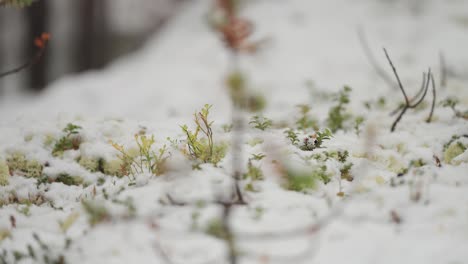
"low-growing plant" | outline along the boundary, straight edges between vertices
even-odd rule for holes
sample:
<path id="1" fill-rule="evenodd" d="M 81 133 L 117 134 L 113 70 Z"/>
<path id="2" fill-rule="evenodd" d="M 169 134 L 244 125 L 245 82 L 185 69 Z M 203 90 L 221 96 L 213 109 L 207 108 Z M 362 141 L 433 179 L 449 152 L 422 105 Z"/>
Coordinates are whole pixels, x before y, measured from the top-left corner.
<path id="1" fill-rule="evenodd" d="M 255 128 L 263 131 L 272 126 L 273 123 L 272 120 L 263 116 L 259 116 L 257 115 L 252 117 L 250 122 L 248 123 L 251 124 Z"/>
<path id="2" fill-rule="evenodd" d="M 81 138 L 79 135 L 79 130 L 83 127 L 69 123 L 62 131 L 66 134 L 63 136 L 56 142 L 52 151 L 52 155 L 55 156 L 60 156 L 67 150 L 73 150 L 71 149 L 77 150 L 79 147 L 81 143 Z"/>
<path id="3" fill-rule="evenodd" d="M 296 106 L 299 108 L 300 112 L 300 116 L 298 120 L 296 121 L 297 129 L 301 130 L 305 130 L 310 129 L 318 130 L 318 120 L 314 119 L 309 116 L 310 108 L 308 105 L 303 104 Z"/>
<path id="4" fill-rule="evenodd" d="M 311 151 L 317 148 L 321 148 L 325 140 L 327 140 L 331 139 L 332 135 L 331 131 L 328 129 L 326 129 L 322 131 L 323 132 L 318 131 L 314 134 L 308 136 L 303 139 L 302 144 L 298 147 L 302 150 L 307 151 Z"/>
<path id="5" fill-rule="evenodd" d="M 118 158 L 120 161 L 120 170 L 123 175 L 130 175 L 134 177 L 138 174 L 149 173 L 156 175 L 160 175 L 164 173 L 166 169 L 165 165 L 169 156 L 167 147 L 164 145 L 155 152 L 153 146 L 155 143 L 154 135 L 150 136 L 135 134 L 135 141 L 138 147 L 137 151 L 125 149 L 123 145 L 120 145 L 114 142 L 110 141 L 111 145 L 119 152 Z M 104 170 L 106 167 L 104 163 Z"/>
<path id="6" fill-rule="evenodd" d="M 292 145 L 298 145 L 300 141 L 299 138 L 298 133 L 294 131 L 294 130 L 290 128 L 284 132 L 286 135 L 286 136 L 290 141 Z"/>
<path id="7" fill-rule="evenodd" d="M 443 107 L 447 107 L 451 108 L 454 113 L 454 116 L 458 118 L 462 118 L 463 119 L 468 120 L 468 110 L 464 111 L 461 111 L 457 109 L 457 104 L 460 102 L 455 98 L 450 98 L 450 97 L 441 101 L 440 103 Z"/>
<path id="8" fill-rule="evenodd" d="M 352 89 L 348 86 L 344 86 L 344 88 L 339 92 L 337 94 L 333 100 L 338 103 L 330 109 L 328 114 L 327 123 L 328 128 L 333 132 L 340 130 L 345 128 L 345 122 L 349 120 L 352 116 L 348 113 L 346 113 L 346 106 L 350 103 L 349 95 Z"/>
<path id="9" fill-rule="evenodd" d="M 42 176 L 43 169 L 43 165 L 38 161 L 33 159 L 27 160 L 24 154 L 20 152 L 15 152 L 7 157 L 6 162 L 9 168 L 11 174 L 16 172 L 26 177 L 30 177 L 37 178 Z"/>
<path id="10" fill-rule="evenodd" d="M 213 106 L 206 104 L 203 109 L 199 112 L 194 114 L 194 120 L 196 127 L 195 131 L 191 131 L 186 125 L 181 126 L 182 130 L 186 136 L 186 142 L 188 150 L 187 155 L 193 160 L 200 163 L 210 163 L 217 165 L 226 154 L 227 146 L 224 144 L 215 143 L 213 138 L 213 134 L 212 127 L 213 121 L 208 120 L 210 108 Z"/>
<path id="11" fill-rule="evenodd" d="M 359 136 L 361 131 L 361 126 L 364 121 L 364 117 L 360 116 L 357 116 L 354 121 L 354 128 L 357 136 Z"/>
<path id="12" fill-rule="evenodd" d="M 315 189 L 318 181 L 320 181 L 326 184 L 331 181 L 331 176 L 327 173 L 325 164 L 322 166 L 318 166 L 309 170 L 297 170 L 291 169 L 287 170 L 286 175 L 286 188 L 293 191 L 304 192 L 310 190 Z"/>
<path id="13" fill-rule="evenodd" d="M 61 173 L 56 177 L 50 177 L 47 175 L 43 175 L 37 179 L 36 185 L 39 186 L 42 184 L 52 183 L 55 182 L 59 182 L 69 186 L 76 185 L 80 185 L 84 183 L 84 179 L 82 177 L 78 176 L 73 176 L 65 172 L 62 173 Z"/>
<path id="14" fill-rule="evenodd" d="M 253 154 L 251 158 L 249 158 L 247 166 L 247 171 L 243 176 L 244 179 L 249 179 L 252 181 L 263 180 L 263 173 L 260 167 L 254 164 L 254 161 L 258 161 L 262 159 L 266 156 L 262 154 L 257 155 Z"/>

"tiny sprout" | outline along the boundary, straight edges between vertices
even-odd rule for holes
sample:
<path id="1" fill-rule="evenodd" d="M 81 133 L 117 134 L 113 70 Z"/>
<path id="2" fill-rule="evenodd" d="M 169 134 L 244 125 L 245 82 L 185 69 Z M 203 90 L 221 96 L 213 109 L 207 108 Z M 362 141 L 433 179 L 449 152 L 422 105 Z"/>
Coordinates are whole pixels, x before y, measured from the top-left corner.
<path id="1" fill-rule="evenodd" d="M 253 116 L 249 124 L 253 125 L 253 127 L 259 129 L 263 131 L 268 128 L 273 124 L 272 120 L 262 116 Z"/>

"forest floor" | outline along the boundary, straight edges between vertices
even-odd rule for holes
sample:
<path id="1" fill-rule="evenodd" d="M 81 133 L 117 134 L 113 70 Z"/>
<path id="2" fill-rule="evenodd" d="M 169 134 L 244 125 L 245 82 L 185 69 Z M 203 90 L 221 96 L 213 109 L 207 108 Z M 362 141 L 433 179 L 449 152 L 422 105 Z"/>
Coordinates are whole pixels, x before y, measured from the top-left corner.
<path id="1" fill-rule="evenodd" d="M 234 244 L 240 263 L 431 263 L 462 264 L 468 260 L 468 92 L 468 58 L 464 52 L 468 44 L 468 1 L 349 1 L 345 0 L 313 1 L 309 0 L 265 1 L 248 1 L 241 14 L 255 24 L 253 39 L 264 43 L 256 53 L 239 57 L 239 63 L 252 93 L 265 96 L 266 106 L 262 111 L 244 114 L 246 126 L 242 139 L 242 176 L 239 185 L 246 204 L 233 204 L 228 218 L 223 218 L 224 203 L 231 201 L 235 193 L 232 163 L 232 138 L 238 135 L 231 128 L 231 102 L 225 85 L 231 62 L 223 44 L 207 24 L 208 1 L 191 1 L 182 12 L 140 51 L 117 62 L 104 70 L 58 80 L 37 98 L 4 98 L 0 106 L 0 263 L 179 263 L 228 263 L 229 241 Z M 391 128 L 398 114 L 390 115 L 404 100 L 382 48 L 387 50 L 411 99 L 420 89 L 422 75 L 431 68 L 434 80 L 429 82 L 424 102 L 407 110 L 393 132 Z M 184 125 L 193 132 L 196 128 L 194 113 L 199 117 L 206 104 L 211 105 L 207 121 L 212 121 L 213 143 L 209 158 L 189 148 Z M 367 50 L 390 79 L 390 84 L 377 74 L 366 55 Z M 433 98 L 432 83 L 437 93 L 431 122 L 427 122 Z M 196 147 L 206 151 L 207 139 L 199 139 Z"/>

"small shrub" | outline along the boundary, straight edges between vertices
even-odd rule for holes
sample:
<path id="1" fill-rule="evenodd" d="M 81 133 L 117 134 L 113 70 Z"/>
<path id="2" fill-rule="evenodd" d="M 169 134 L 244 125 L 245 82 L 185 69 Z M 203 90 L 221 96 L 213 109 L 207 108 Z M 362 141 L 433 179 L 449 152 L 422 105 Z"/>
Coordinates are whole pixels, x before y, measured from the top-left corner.
<path id="1" fill-rule="evenodd" d="M 440 103 L 443 107 L 447 107 L 451 108 L 454 113 L 455 117 L 461 118 L 464 119 L 468 119 L 468 110 L 463 112 L 457 109 L 457 104 L 460 102 L 455 98 L 450 98 L 450 97 L 441 101 Z"/>
<path id="2" fill-rule="evenodd" d="M 211 105 L 206 104 L 203 109 L 199 112 L 194 114 L 194 121 L 196 125 L 195 132 L 188 129 L 187 125 L 181 126 L 182 130 L 186 136 L 186 142 L 188 150 L 187 155 L 188 153 L 189 158 L 200 163 L 210 163 L 217 165 L 221 160 L 225 156 L 227 147 L 225 144 L 215 144 L 213 137 L 213 133 L 212 128 L 213 121 L 209 122 L 208 118 Z"/>
<path id="3" fill-rule="evenodd" d="M 336 96 L 335 101 L 338 103 L 330 109 L 328 115 L 327 124 L 333 133 L 334 132 L 345 128 L 345 122 L 351 118 L 351 115 L 345 112 L 346 110 L 346 105 L 350 103 L 349 95 L 351 91 L 351 87 L 345 86 Z"/>
<path id="4" fill-rule="evenodd" d="M 252 117 L 250 122 L 248 123 L 250 124 L 255 128 L 263 131 L 272 126 L 273 123 L 271 119 L 261 116 L 260 116 L 257 115 Z"/>
<path id="5" fill-rule="evenodd" d="M 165 165 L 169 156 L 166 145 L 154 152 L 153 150 L 153 146 L 155 142 L 154 136 L 148 137 L 145 135 L 140 135 L 138 134 L 134 136 L 138 147 L 138 151 L 130 150 L 126 150 L 123 145 L 120 145 L 111 141 L 111 145 L 119 152 L 119 156 L 120 164 L 112 163 L 104 164 L 104 171 L 111 172 L 115 175 L 131 175 L 135 178 L 135 175 L 147 172 L 156 175 L 162 175 L 165 171 Z M 115 166 L 120 166 L 120 170 Z"/>
<path id="6" fill-rule="evenodd" d="M 286 188 L 293 191 L 304 192 L 310 190 L 315 189 L 317 185 L 317 181 L 321 181 L 326 184 L 331 180 L 331 176 L 326 172 L 326 166 L 321 166 L 308 170 L 293 170 L 291 169 L 287 171 L 287 175 Z"/>
<path id="7" fill-rule="evenodd" d="M 287 138 L 289 139 L 292 145 L 298 145 L 300 141 L 298 135 L 299 134 L 292 129 L 289 129 L 284 132 L 285 133 Z"/>
<path id="8" fill-rule="evenodd" d="M 296 106 L 299 108 L 301 116 L 299 118 L 296 122 L 297 128 L 297 129 L 301 130 L 305 130 L 310 129 L 318 130 L 318 121 L 314 119 L 309 116 L 310 108 L 308 105 L 303 104 Z"/>
<path id="9" fill-rule="evenodd" d="M 66 134 L 62 137 L 56 142 L 52 151 L 52 155 L 55 156 L 62 156 L 64 151 L 73 149 L 76 150 L 78 149 L 81 143 L 81 138 L 79 135 L 79 131 L 82 127 L 69 123 L 63 130 Z"/>
<path id="10" fill-rule="evenodd" d="M 306 151 L 311 151 L 317 148 L 321 148 L 325 140 L 327 140 L 331 139 L 332 135 L 331 131 L 328 129 L 326 129 L 321 132 L 319 131 L 312 135 L 310 135 L 304 138 L 301 145 L 299 147 L 301 150 Z"/>

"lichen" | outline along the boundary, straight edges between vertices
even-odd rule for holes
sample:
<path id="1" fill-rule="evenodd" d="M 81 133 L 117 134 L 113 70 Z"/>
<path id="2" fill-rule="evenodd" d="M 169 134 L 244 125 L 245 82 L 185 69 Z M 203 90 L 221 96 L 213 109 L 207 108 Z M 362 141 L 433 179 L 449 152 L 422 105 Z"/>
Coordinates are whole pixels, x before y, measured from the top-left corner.
<path id="1" fill-rule="evenodd" d="M 9 183 L 10 174 L 9 172 L 9 168 L 7 164 L 4 160 L 0 160 L 0 185 L 3 186 L 8 185 Z"/>
<path id="2" fill-rule="evenodd" d="M 466 150 L 466 146 L 464 146 L 461 142 L 457 141 L 458 142 L 452 142 L 445 151 L 444 154 L 444 161 L 449 164 L 453 164 L 456 165 L 455 162 L 452 162 L 456 157 L 462 154 Z"/>

